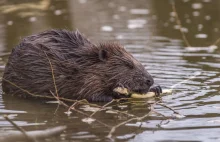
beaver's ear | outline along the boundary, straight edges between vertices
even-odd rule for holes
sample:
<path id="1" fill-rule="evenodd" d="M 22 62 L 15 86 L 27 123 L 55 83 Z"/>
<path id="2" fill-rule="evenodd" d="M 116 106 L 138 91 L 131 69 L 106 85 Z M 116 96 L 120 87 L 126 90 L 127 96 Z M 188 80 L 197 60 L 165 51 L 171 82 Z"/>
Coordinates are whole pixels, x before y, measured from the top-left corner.
<path id="1" fill-rule="evenodd" d="M 107 51 L 102 49 L 102 50 L 99 51 L 99 59 L 102 61 L 107 61 L 108 56 L 108 52 Z"/>

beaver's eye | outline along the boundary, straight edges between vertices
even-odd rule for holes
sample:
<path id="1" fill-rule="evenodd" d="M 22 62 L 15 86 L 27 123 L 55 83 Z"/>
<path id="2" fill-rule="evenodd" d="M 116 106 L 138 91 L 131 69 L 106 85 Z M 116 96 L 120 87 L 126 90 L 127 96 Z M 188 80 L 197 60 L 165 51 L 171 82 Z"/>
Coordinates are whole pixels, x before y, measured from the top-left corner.
<path id="1" fill-rule="evenodd" d="M 107 59 L 108 54 L 106 50 L 100 50 L 99 53 L 99 59 L 102 61 L 106 61 Z"/>

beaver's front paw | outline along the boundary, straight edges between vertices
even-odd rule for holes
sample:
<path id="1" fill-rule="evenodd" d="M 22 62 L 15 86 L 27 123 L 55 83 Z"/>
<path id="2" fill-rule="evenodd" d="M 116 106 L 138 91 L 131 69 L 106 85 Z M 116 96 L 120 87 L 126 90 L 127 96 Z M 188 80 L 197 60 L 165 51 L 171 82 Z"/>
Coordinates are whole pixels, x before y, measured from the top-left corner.
<path id="1" fill-rule="evenodd" d="M 157 97 L 160 96 L 161 92 L 162 94 L 162 88 L 159 86 L 153 86 L 155 87 L 151 87 L 149 91 L 150 92 L 155 92 L 155 93 Z"/>

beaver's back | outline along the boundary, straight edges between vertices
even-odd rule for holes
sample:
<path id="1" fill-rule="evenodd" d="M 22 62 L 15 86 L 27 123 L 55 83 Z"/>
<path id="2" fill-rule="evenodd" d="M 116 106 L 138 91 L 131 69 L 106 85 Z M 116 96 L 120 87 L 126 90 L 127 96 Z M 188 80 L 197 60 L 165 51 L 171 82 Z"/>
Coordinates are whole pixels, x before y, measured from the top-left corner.
<path id="1" fill-rule="evenodd" d="M 23 91 L 26 90 L 33 94 L 40 95 L 47 95 L 51 92 L 55 92 L 52 77 L 52 73 L 50 63 L 51 61 L 54 72 L 54 74 L 56 81 L 56 85 L 60 88 L 59 91 L 60 95 L 70 93 L 75 93 L 69 90 L 68 87 L 72 88 L 68 82 L 68 79 L 73 78 L 72 76 L 77 69 L 77 64 L 75 64 L 75 61 L 78 56 L 80 56 L 81 48 L 88 48 L 89 46 L 93 46 L 88 40 L 81 35 L 78 31 L 74 32 L 63 30 L 51 30 L 24 38 L 20 44 L 13 49 L 11 54 L 8 60 L 3 77 L 2 87 L 4 92 L 8 94 L 13 94 L 26 97 L 29 95 Z M 62 90 L 62 86 L 66 85 L 65 89 Z M 78 80 L 76 76 L 73 81 Z M 75 87 L 82 84 L 78 83 Z"/>

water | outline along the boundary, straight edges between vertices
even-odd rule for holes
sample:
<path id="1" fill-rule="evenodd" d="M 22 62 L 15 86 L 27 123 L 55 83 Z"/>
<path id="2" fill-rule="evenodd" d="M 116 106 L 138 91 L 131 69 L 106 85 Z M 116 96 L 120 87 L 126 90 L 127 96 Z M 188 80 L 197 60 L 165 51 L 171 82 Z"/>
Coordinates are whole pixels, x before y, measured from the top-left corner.
<path id="1" fill-rule="evenodd" d="M 186 117 L 183 118 L 166 120 L 162 117 L 157 115 L 153 115 L 141 121 L 132 121 L 116 129 L 111 139 L 106 139 L 111 127 L 129 119 L 126 115 L 109 113 L 102 111 L 95 114 L 94 118 L 102 123 L 96 121 L 90 124 L 83 122 L 87 116 L 74 112 L 69 117 L 64 113 L 68 109 L 61 107 L 57 108 L 57 104 L 51 104 L 40 102 L 36 100 L 27 100 L 5 95 L 0 95 L 0 131 L 5 133 L 10 130 L 16 130 L 13 126 L 3 119 L 3 114 L 8 114 L 13 121 L 27 131 L 32 130 L 42 130 L 51 127 L 63 125 L 67 125 L 67 130 L 58 137 L 47 140 L 50 141 L 147 141 L 219 141 L 220 123 L 219 106 L 220 98 L 220 50 L 218 46 L 212 46 L 220 36 L 219 1 L 209 0 L 201 0 L 197 1 L 183 0 L 176 1 L 176 9 L 183 26 L 182 30 L 185 34 L 191 46 L 187 48 L 179 30 L 180 26 L 176 22 L 172 8 L 169 0 L 142 0 L 130 2 L 123 0 L 106 0 L 102 1 L 98 0 L 44 0 L 38 1 L 34 0 L 28 1 L 24 0 L 18 1 L 12 0 L 8 1 L 4 0 L 0 2 L 0 52 L 1 58 L 0 62 L 1 76 L 3 71 L 3 67 L 7 60 L 8 54 L 15 45 L 19 42 L 22 37 L 48 29 L 57 28 L 62 29 L 64 28 L 72 30 L 78 29 L 94 42 L 103 41 L 118 41 L 139 60 L 154 77 L 156 84 L 160 84 L 164 88 L 169 88 L 174 85 L 195 75 L 195 77 L 176 86 L 173 94 L 160 97 L 164 104 L 172 108 Z M 148 106 L 145 104 L 128 102 L 127 104 L 117 104 L 113 108 L 139 116 L 143 116 L 149 112 Z M 156 105 L 155 110 L 167 116 L 171 116 L 173 112 L 166 108 Z M 84 105 L 77 109 L 89 114 L 93 113 L 85 109 Z"/>

